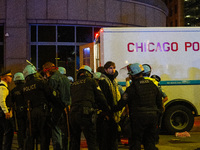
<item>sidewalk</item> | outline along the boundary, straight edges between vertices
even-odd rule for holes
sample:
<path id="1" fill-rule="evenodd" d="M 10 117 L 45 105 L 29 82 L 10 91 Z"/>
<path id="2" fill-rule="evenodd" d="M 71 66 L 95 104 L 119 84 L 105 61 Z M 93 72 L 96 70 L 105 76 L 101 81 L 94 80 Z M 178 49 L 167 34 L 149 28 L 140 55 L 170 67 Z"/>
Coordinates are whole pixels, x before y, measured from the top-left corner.
<path id="1" fill-rule="evenodd" d="M 10 150 L 17 150 L 18 146 L 17 139 L 17 135 L 15 132 L 13 140 L 12 149 Z M 86 141 L 83 137 L 81 140 L 80 148 L 81 146 L 80 150 L 88 150 L 87 146 Z M 124 145 L 119 145 L 119 150 L 128 150 L 128 146 Z M 53 150 L 53 147 L 50 143 L 50 147 L 49 150 Z M 36 150 L 36 148 L 34 149 Z M 38 150 L 40 150 L 39 148 Z"/>

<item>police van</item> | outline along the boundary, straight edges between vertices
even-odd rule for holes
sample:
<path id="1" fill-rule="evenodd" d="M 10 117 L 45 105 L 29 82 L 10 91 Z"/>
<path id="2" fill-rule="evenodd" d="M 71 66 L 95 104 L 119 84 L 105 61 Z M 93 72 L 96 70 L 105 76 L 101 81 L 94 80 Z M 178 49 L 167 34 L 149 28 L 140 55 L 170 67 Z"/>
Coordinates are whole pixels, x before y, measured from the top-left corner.
<path id="1" fill-rule="evenodd" d="M 194 117 L 200 115 L 200 38 L 199 40 L 200 31 L 200 27 L 141 27 L 110 27 L 106 28 L 102 28 L 97 35 L 94 42 L 80 47 L 80 65 L 84 64 L 88 65 L 95 70 L 99 66 L 103 65 L 108 61 L 112 61 L 116 63 L 116 71 L 131 63 L 149 64 L 152 68 L 152 73 L 161 77 L 160 85 L 161 85 L 168 97 L 168 101 L 165 104 L 165 110 L 162 122 L 162 126 L 170 133 L 189 131 L 192 129 L 194 122 Z M 119 73 L 117 79 L 121 85 L 125 85 L 125 76 Z"/>

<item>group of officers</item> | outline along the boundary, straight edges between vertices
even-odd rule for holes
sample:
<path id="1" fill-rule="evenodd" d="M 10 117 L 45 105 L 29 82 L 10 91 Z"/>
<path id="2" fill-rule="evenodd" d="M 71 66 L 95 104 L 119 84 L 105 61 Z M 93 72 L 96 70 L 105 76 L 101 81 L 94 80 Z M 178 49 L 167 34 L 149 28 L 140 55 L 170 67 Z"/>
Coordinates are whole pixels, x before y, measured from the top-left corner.
<path id="1" fill-rule="evenodd" d="M 120 129 L 119 124 L 122 110 L 128 109 L 130 121 L 131 133 L 131 137 L 129 137 L 129 142 L 130 150 L 140 150 L 143 144 L 145 150 L 158 150 L 155 145 L 156 141 L 158 121 L 160 115 L 163 111 L 162 97 L 162 93 L 152 79 L 144 78 L 144 69 L 142 65 L 138 63 L 131 64 L 126 66 L 128 75 L 132 83 L 126 89 L 126 91 L 121 91 L 116 78 L 118 73 L 115 69 L 115 63 L 111 61 L 107 61 L 103 67 L 98 68 L 96 73 L 94 74 L 89 66 L 85 65 L 81 66 L 77 74 L 77 80 L 71 83 L 65 74 L 66 70 L 63 71 L 64 68 L 57 68 L 52 62 L 48 62 L 43 65 L 43 70 L 39 74 L 34 65 L 30 64 L 24 68 L 23 73 L 19 72 L 15 74 L 13 79 L 16 86 L 9 93 L 8 86 L 12 80 L 12 75 L 10 70 L 0 74 L 1 79 L 0 86 L 0 150 L 11 150 L 13 134 L 12 114 L 16 114 L 15 119 L 18 129 L 17 136 L 18 140 L 19 150 L 34 150 L 35 145 L 40 144 L 40 150 L 49 150 L 50 141 L 52 140 L 53 150 L 80 150 L 81 132 L 85 136 L 89 150 L 118 150 L 119 132 Z"/>

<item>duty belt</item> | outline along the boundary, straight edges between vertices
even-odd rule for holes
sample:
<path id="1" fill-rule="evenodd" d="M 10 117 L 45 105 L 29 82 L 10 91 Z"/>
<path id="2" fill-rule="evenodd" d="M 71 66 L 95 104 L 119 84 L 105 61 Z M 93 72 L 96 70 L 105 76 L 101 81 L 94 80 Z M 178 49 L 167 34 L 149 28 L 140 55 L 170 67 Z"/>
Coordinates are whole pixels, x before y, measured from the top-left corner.
<path id="1" fill-rule="evenodd" d="M 83 107 L 83 114 L 88 115 L 94 112 L 96 110 L 93 108 L 87 107 Z"/>
<path id="2" fill-rule="evenodd" d="M 36 105 L 32 105 L 31 107 L 32 109 L 37 108 L 47 109 L 48 107 L 49 106 L 45 103 L 43 103 Z"/>
<path id="3" fill-rule="evenodd" d="M 80 112 L 84 114 L 84 115 L 88 115 L 96 111 L 94 110 L 96 109 L 89 107 L 79 105 L 75 105 L 74 107 L 73 105 L 71 111 L 76 112 Z"/>

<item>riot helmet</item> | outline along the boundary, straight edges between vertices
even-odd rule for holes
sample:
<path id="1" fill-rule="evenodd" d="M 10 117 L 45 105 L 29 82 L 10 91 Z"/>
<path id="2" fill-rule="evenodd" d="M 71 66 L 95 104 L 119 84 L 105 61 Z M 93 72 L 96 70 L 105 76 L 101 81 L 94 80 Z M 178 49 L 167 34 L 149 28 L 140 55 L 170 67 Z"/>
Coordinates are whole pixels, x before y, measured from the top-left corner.
<path id="1" fill-rule="evenodd" d="M 75 81 L 74 80 L 73 77 L 69 76 L 67 76 L 68 79 L 71 83 Z"/>
<path id="2" fill-rule="evenodd" d="M 23 73 L 19 72 L 18 72 L 14 74 L 13 82 L 14 80 L 14 82 L 17 81 L 24 81 L 25 79 Z"/>
<path id="3" fill-rule="evenodd" d="M 58 70 L 60 73 L 65 75 L 66 73 L 66 69 L 63 67 L 58 67 Z"/>
<path id="4" fill-rule="evenodd" d="M 82 66 L 81 66 L 78 72 L 77 77 L 79 78 L 81 73 L 83 73 L 87 76 L 92 77 L 93 75 L 92 70 L 89 66 L 85 65 L 84 65 Z"/>
<path id="5" fill-rule="evenodd" d="M 151 72 L 151 66 L 147 64 L 144 64 L 142 65 L 144 69 L 143 76 L 148 77 L 150 76 Z"/>
<path id="6" fill-rule="evenodd" d="M 25 78 L 30 75 L 33 74 L 37 73 L 37 71 L 34 65 L 27 65 L 23 71 L 23 74 Z"/>
<path id="7" fill-rule="evenodd" d="M 132 76 L 136 75 L 143 72 L 144 70 L 143 66 L 142 65 L 138 63 L 135 63 L 127 66 L 128 71 L 128 75 L 129 74 Z"/>

